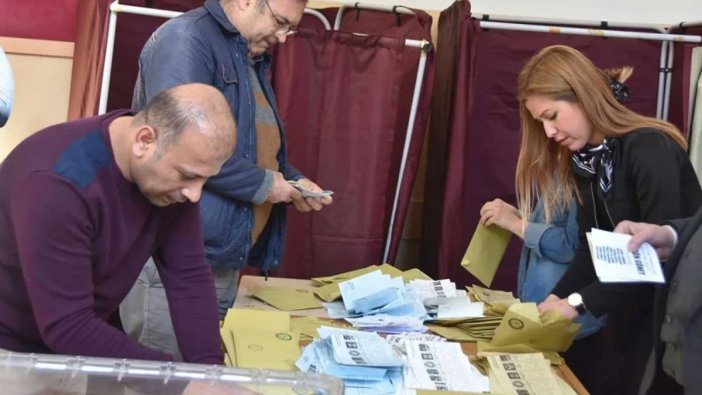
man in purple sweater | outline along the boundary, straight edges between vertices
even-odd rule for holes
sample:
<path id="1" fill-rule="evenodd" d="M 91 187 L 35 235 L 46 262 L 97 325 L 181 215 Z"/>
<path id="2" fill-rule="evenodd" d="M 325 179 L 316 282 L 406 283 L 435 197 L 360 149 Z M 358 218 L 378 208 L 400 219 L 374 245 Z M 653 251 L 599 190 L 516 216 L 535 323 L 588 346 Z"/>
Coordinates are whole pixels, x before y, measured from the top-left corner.
<path id="1" fill-rule="evenodd" d="M 108 323 L 137 278 L 149 256 L 156 257 L 158 270 L 166 289 L 178 343 L 186 362 L 217 364 L 224 362 L 220 345 L 217 307 L 212 275 L 204 254 L 198 204 L 204 181 L 218 173 L 235 148 L 236 128 L 227 102 L 217 89 L 203 84 L 188 84 L 172 88 L 153 98 L 145 109 L 135 115 L 127 111 L 116 111 L 100 116 L 52 126 L 31 136 L 14 149 L 0 167 L 0 348 L 12 351 L 171 361 L 171 355 L 140 344 Z"/>

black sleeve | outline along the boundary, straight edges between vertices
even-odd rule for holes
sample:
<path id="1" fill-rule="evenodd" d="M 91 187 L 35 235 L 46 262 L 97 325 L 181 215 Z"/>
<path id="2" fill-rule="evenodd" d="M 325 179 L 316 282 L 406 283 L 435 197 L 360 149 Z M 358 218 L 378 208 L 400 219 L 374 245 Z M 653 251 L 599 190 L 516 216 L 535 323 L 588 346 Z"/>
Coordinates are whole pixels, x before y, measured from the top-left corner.
<path id="1" fill-rule="evenodd" d="M 625 159 L 618 170 L 630 174 L 634 200 L 631 204 L 638 205 L 639 218 L 626 218 L 632 221 L 658 223 L 674 218 L 678 218 L 682 215 L 681 200 L 681 169 L 678 152 L 681 148 L 661 132 L 651 130 L 637 133 L 623 140 L 622 148 L 627 150 L 623 157 Z M 655 286 L 649 284 L 601 283 L 595 276 L 594 281 L 578 290 L 588 310 L 596 316 L 600 316 L 628 304 L 639 304 L 643 301 L 651 301 Z M 590 271 L 594 272 L 590 254 L 586 251 Z M 567 275 L 569 283 L 582 284 L 570 278 L 579 274 Z M 559 283 L 555 289 L 562 293 L 567 290 Z"/>

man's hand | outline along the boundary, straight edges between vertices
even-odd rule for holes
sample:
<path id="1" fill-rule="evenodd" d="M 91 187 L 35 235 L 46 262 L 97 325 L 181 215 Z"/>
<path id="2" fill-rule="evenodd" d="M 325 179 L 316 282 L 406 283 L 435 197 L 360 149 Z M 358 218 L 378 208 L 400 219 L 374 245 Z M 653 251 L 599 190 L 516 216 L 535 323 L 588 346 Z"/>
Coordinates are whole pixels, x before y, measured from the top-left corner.
<path id="1" fill-rule="evenodd" d="M 509 231 L 522 238 L 524 237 L 521 215 L 518 209 L 500 199 L 495 199 L 495 200 L 485 203 L 480 210 L 480 223 L 487 227 L 487 226 L 496 225 L 499 227 Z"/>
<path id="2" fill-rule="evenodd" d="M 637 251 L 644 242 L 648 242 L 655 249 L 659 259 L 663 261 L 667 260 L 671 252 L 675 245 L 675 237 L 672 230 L 665 226 L 627 221 L 622 221 L 615 227 L 614 232 L 619 233 L 628 234 L 632 236 L 627 246 L 628 250 L 631 252 Z"/>
<path id="3" fill-rule="evenodd" d="M 273 204 L 280 203 L 289 203 L 302 198 L 301 193 L 286 181 L 280 172 L 274 172 L 273 182 L 269 191 L 266 201 Z"/>
<path id="4" fill-rule="evenodd" d="M 554 310 L 558 311 L 563 316 L 571 320 L 575 319 L 579 315 L 577 311 L 568 303 L 566 299 L 559 299 L 556 295 L 551 294 L 540 304 L 538 306 L 539 313 L 542 314 L 547 311 Z"/>
<path id="5" fill-rule="evenodd" d="M 331 196 L 317 197 L 304 197 L 300 194 L 299 198 L 293 199 L 293 203 L 298 211 L 302 212 L 317 211 L 321 210 L 323 206 L 332 204 L 333 200 Z M 324 190 L 315 183 L 307 178 L 303 178 L 296 181 L 304 188 L 313 192 L 320 192 Z"/>

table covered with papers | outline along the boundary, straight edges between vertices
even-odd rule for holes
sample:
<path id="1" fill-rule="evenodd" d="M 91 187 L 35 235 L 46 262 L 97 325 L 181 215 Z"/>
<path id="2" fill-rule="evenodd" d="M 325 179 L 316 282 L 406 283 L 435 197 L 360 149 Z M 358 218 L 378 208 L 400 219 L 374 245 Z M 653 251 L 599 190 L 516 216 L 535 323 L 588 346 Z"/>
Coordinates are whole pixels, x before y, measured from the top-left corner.
<path id="1" fill-rule="evenodd" d="M 490 390 L 494 394 L 568 393 L 587 394 L 586 390 L 566 365 L 551 365 L 549 353 L 537 352 L 550 347 L 560 351 L 561 344 L 520 344 L 518 349 L 483 342 L 480 349 L 482 358 L 475 358 L 479 348 L 468 333 L 491 337 L 500 330 L 499 323 L 503 321 L 500 317 L 477 317 L 472 319 L 446 318 L 437 322 L 445 325 L 447 320 L 456 326 L 428 325 L 431 332 L 416 332 L 391 334 L 383 338 L 368 330 L 382 325 L 385 329 L 378 332 L 393 333 L 392 323 L 396 321 L 405 329 L 409 322 L 380 314 L 346 318 L 342 320 L 329 318 L 329 310 L 322 307 L 326 302 L 312 296 L 321 289 L 310 280 L 242 276 L 232 313 L 239 314 L 244 310 L 257 310 L 287 314 L 287 322 L 283 324 L 272 324 L 268 318 L 232 318 L 230 323 L 237 321 L 258 321 L 261 326 L 257 330 L 259 335 L 272 325 L 282 325 L 276 336 L 298 341 L 306 347 L 299 350 L 299 357 L 294 362 L 289 348 L 283 347 L 285 361 L 275 364 L 307 372 L 318 372 L 330 374 L 343 379 L 347 384 L 346 394 L 383 393 L 393 393 L 410 394 L 425 394 L 427 389 L 462 391 L 466 393 L 479 393 L 485 391 L 489 376 Z M 547 328 L 531 328 L 535 324 L 529 321 L 533 312 L 528 304 L 520 304 L 511 309 L 502 308 L 501 314 L 507 314 L 503 325 L 517 325 L 521 322 L 530 330 L 572 330 L 556 319 L 543 323 Z M 373 300 L 386 302 L 396 296 L 381 288 L 365 287 L 368 295 L 359 295 L 348 309 L 375 309 Z M 235 331 L 233 336 L 226 333 L 226 324 L 222 336 L 226 346 L 227 339 L 239 339 L 244 345 L 251 330 Z M 540 389 L 526 385 L 531 391 L 515 391 L 523 381 L 539 383 Z M 344 287 L 329 288 L 329 299 L 337 298 Z M 417 280 L 416 272 L 402 275 L 406 283 Z M 246 367 L 247 359 L 239 361 L 229 361 L 232 365 Z M 437 281 L 433 283 L 440 293 L 447 284 Z M 502 342 L 509 342 L 511 331 L 503 331 Z M 399 361 L 393 349 L 401 351 L 403 363 Z M 237 344 L 229 346 L 239 359 Z M 414 291 L 422 294 L 424 285 L 419 284 Z M 447 306 L 442 311 L 454 311 L 454 306 Z M 367 325 L 363 331 L 356 330 L 360 325 Z M 276 358 L 268 354 L 265 359 Z M 360 290 L 346 289 L 352 293 Z M 489 294 L 485 300 L 496 296 Z M 454 340 L 449 341 L 435 334 Z M 475 292 L 483 292 L 477 286 Z M 349 328 L 352 322 L 357 328 Z M 451 330 L 461 334 L 454 336 Z M 405 390 L 397 391 L 398 385 Z M 461 330 L 461 325 L 470 331 Z M 469 356 L 473 363 L 468 363 Z"/>

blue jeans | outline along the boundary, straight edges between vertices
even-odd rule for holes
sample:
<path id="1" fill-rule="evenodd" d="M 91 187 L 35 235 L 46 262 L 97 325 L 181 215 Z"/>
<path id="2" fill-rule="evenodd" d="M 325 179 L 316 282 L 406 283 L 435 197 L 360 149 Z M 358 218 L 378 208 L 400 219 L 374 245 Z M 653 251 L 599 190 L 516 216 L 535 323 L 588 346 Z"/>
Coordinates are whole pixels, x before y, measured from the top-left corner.
<path id="1" fill-rule="evenodd" d="M 177 345 L 164 288 L 153 260 L 150 257 L 135 284 L 120 306 L 120 316 L 124 330 L 128 335 L 143 344 L 173 354 L 175 361 L 182 361 L 182 357 Z M 239 271 L 227 269 L 213 271 L 220 320 L 224 319 L 228 309 L 232 307 L 238 289 Z"/>

